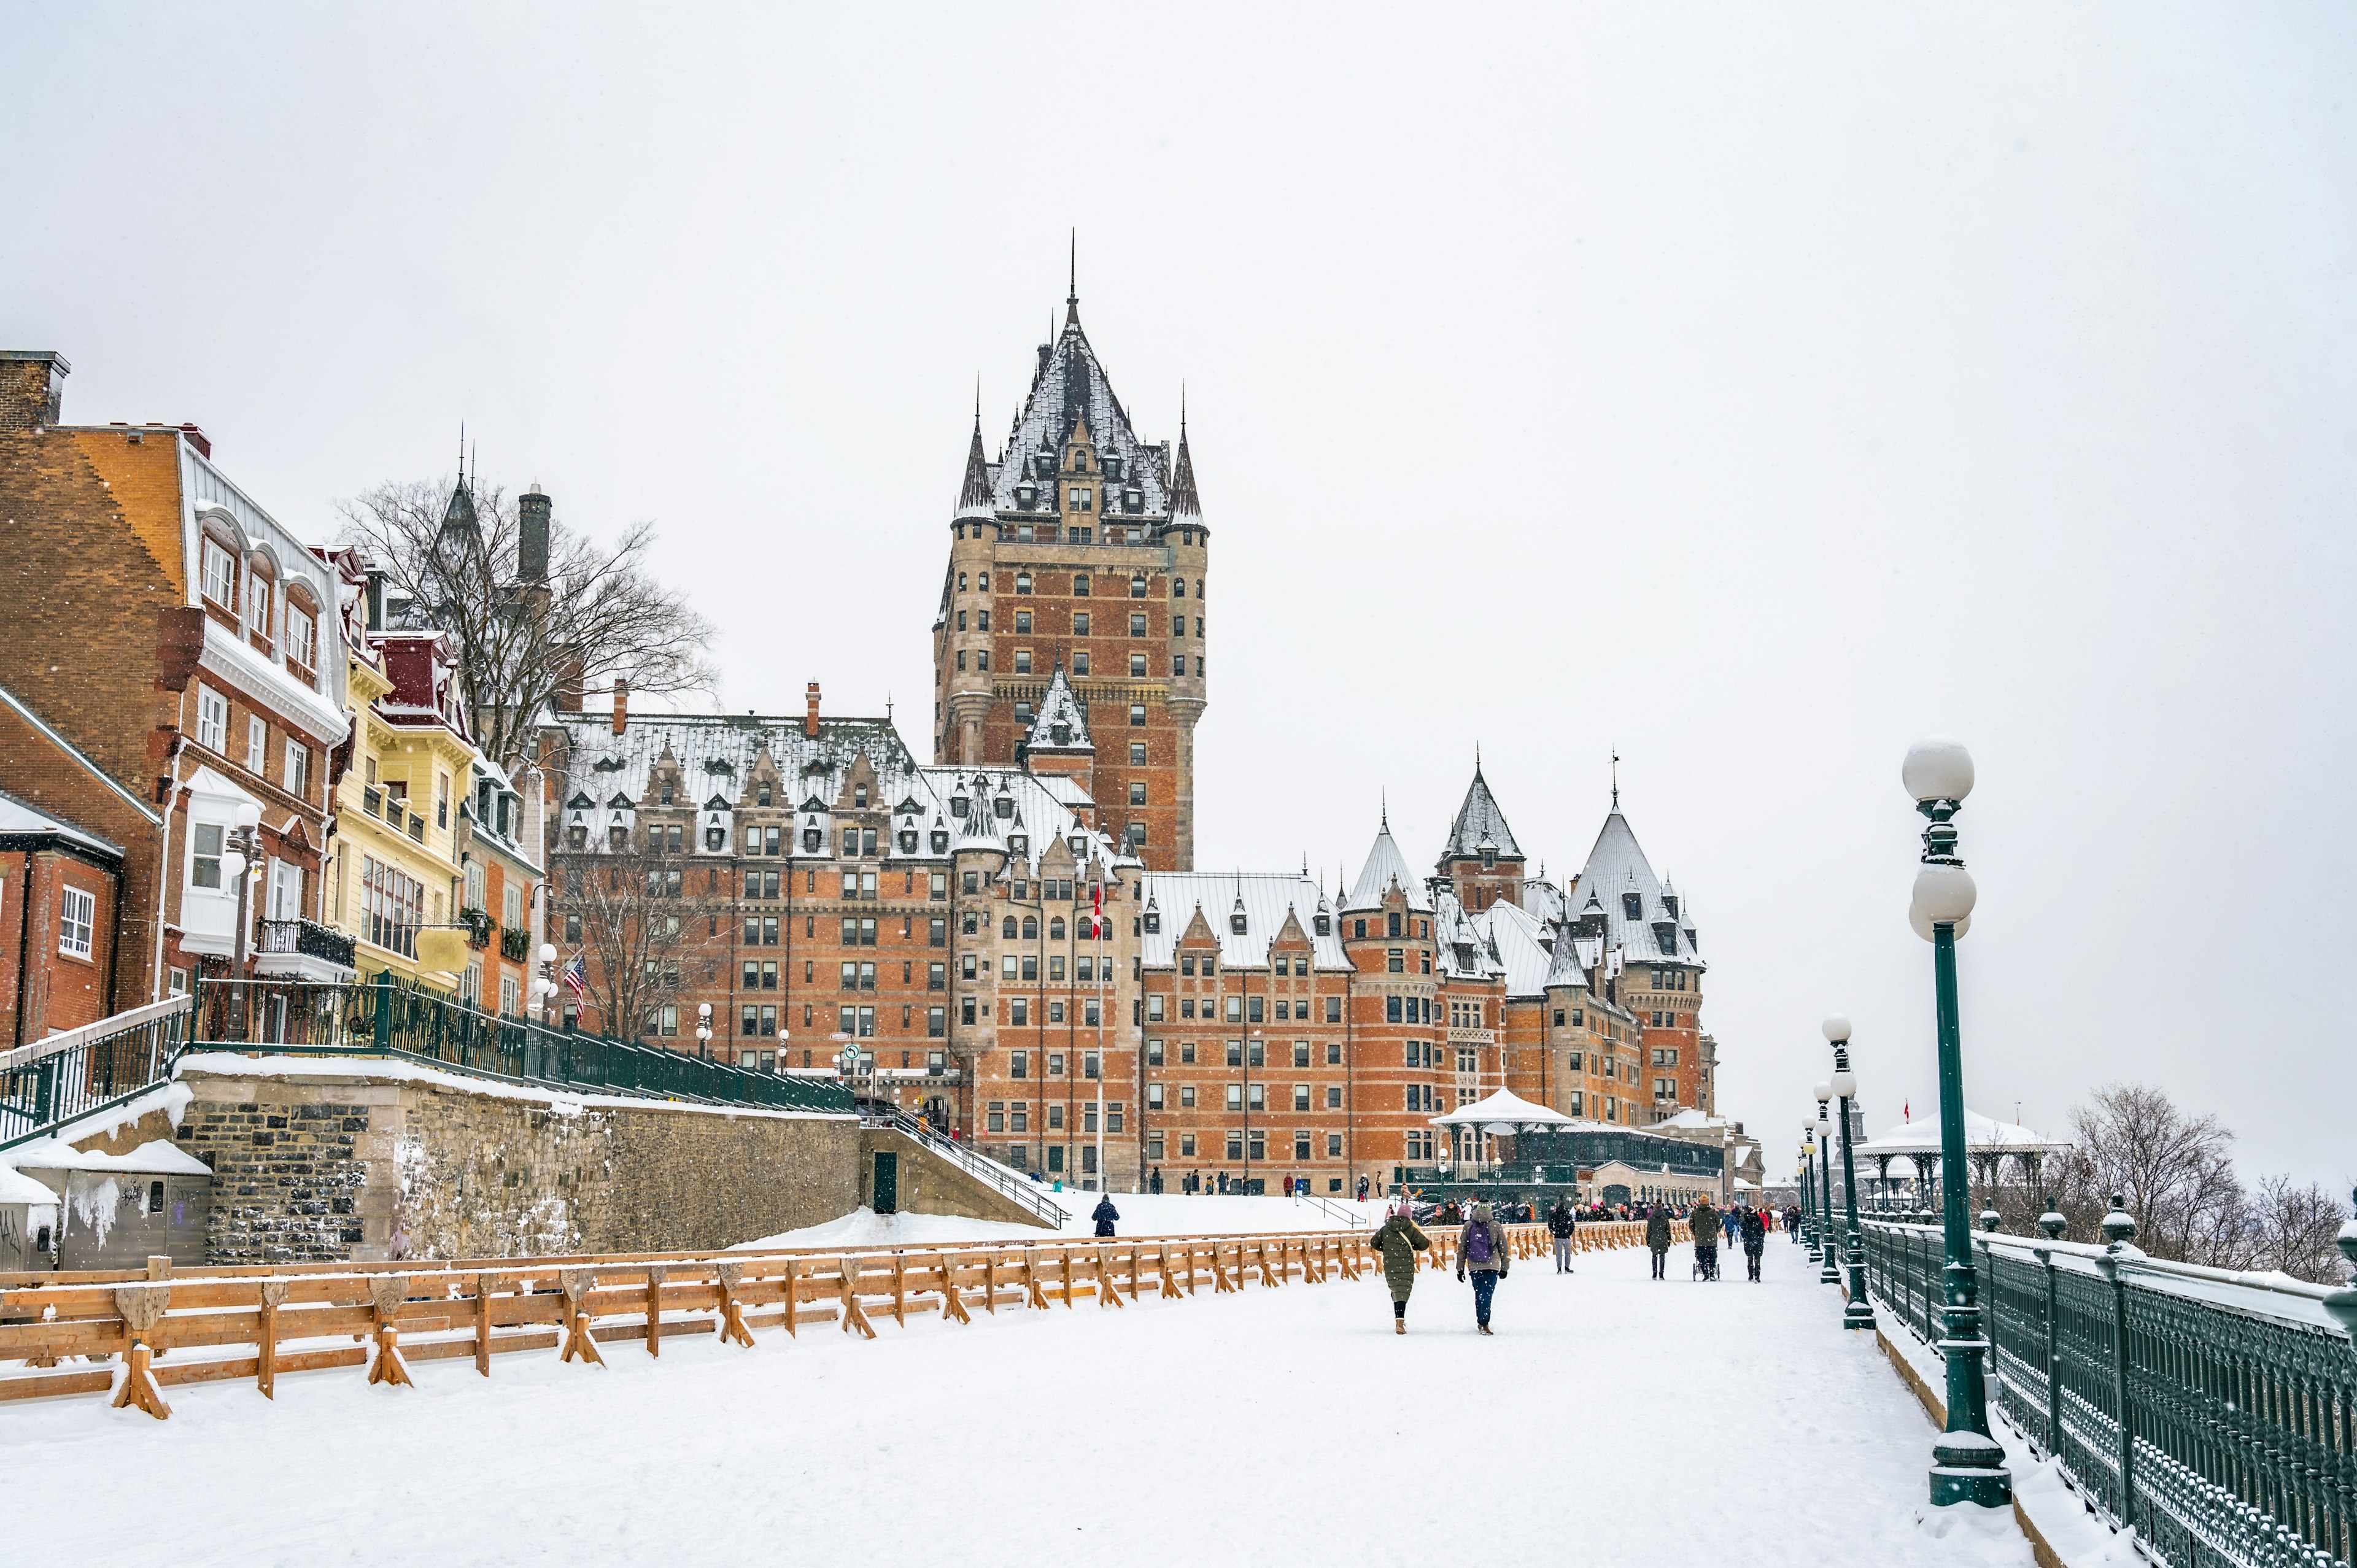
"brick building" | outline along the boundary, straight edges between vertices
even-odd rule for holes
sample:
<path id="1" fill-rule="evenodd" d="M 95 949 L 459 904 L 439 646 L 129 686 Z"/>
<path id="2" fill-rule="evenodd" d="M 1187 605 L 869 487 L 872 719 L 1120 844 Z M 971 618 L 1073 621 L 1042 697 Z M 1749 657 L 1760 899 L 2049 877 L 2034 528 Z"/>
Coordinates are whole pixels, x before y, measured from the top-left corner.
<path id="1" fill-rule="evenodd" d="M 151 830 L 123 835 L 40 795 L 43 776 L 65 779 L 54 745 L 0 752 L 0 788 L 122 845 L 124 886 L 112 1005 L 127 1008 L 184 986 L 197 965 L 225 974 L 234 945 L 237 888 L 222 871 L 237 820 L 250 811 L 259 827 L 249 886 L 249 948 L 257 972 L 350 974 L 341 938 L 318 924 L 331 757 L 346 739 L 343 651 L 334 576 L 323 562 L 212 464 L 210 445 L 195 425 L 61 424 L 65 360 L 52 352 L 0 351 L 0 516 L 8 517 L 18 590 L 9 595 L 10 637 L 0 640 L 0 682 L 70 751 L 157 819 Z"/>
<path id="2" fill-rule="evenodd" d="M 1053 343 L 1040 345 L 1029 390 L 995 462 L 985 456 L 978 405 L 933 633 L 936 684 L 931 741 L 936 762 L 962 767 L 1017 765 L 1057 672 L 1098 725 L 1085 786 L 1108 832 L 1154 869 L 1191 869 L 1194 856 L 1194 728 L 1208 703 L 1205 663 L 1207 539 L 1183 418 L 1177 449 L 1137 437 L 1079 322 L 1076 298 L 1069 298 L 1064 327 Z"/>

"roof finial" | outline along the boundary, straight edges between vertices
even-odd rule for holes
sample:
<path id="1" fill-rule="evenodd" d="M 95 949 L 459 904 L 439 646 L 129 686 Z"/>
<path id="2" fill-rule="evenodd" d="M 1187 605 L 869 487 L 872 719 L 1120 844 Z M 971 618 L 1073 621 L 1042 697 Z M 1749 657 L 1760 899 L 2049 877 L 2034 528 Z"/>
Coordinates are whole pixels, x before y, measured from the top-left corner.
<path id="1" fill-rule="evenodd" d="M 974 428 L 976 435 L 979 435 L 981 428 L 981 380 L 979 371 L 977 371 L 974 403 Z"/>
<path id="2" fill-rule="evenodd" d="M 1067 327 L 1077 326 L 1077 231 L 1075 226 L 1071 231 L 1066 322 Z"/>
<path id="3" fill-rule="evenodd" d="M 464 423 L 462 418 L 458 448 L 458 476 L 460 483 L 464 482 L 467 467 L 467 445 Z"/>
<path id="4" fill-rule="evenodd" d="M 1610 753 L 1611 773 L 1611 800 L 1612 808 L 1616 812 L 1619 809 L 1619 792 L 1617 779 L 1617 768 L 1619 758 L 1616 746 Z"/>
<path id="5" fill-rule="evenodd" d="M 1381 828 L 1383 832 L 1388 832 L 1387 791 L 1387 787 L 1379 793 L 1381 819 Z"/>

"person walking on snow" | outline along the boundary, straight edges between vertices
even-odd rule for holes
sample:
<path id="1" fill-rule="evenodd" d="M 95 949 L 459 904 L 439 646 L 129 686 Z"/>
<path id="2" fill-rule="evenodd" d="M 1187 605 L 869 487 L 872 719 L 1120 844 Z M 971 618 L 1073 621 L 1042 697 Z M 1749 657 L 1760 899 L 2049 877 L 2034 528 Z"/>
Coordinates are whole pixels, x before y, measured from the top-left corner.
<path id="1" fill-rule="evenodd" d="M 1739 1216 L 1736 1208 L 1731 1208 L 1722 1213 L 1722 1223 L 1726 1235 L 1726 1244 L 1731 1248 L 1738 1243 L 1740 1227 Z"/>
<path id="2" fill-rule="evenodd" d="M 1112 1237 L 1115 1235 L 1115 1224 L 1119 1216 L 1108 1195 L 1103 1197 L 1092 1214 L 1094 1224 L 1094 1234 L 1098 1237 Z"/>
<path id="3" fill-rule="evenodd" d="M 1370 1238 L 1370 1248 L 1383 1255 L 1384 1278 L 1394 1302 L 1395 1334 L 1405 1334 L 1405 1310 L 1415 1284 L 1416 1267 L 1415 1253 L 1429 1247 L 1429 1239 L 1415 1225 L 1408 1198 L 1403 1193 L 1393 1205 L 1387 1219 Z"/>
<path id="4" fill-rule="evenodd" d="M 1478 1332 L 1489 1336 L 1494 1287 L 1510 1268 L 1504 1232 L 1486 1201 L 1476 1201 L 1459 1239 L 1458 1277 L 1462 1283 L 1470 1271 L 1475 1300 Z"/>
<path id="5" fill-rule="evenodd" d="M 1701 1276 L 1706 1281 L 1716 1279 L 1717 1251 L 1721 1230 L 1718 1216 L 1706 1198 L 1696 1203 L 1689 1217 L 1689 1225 Z"/>
<path id="6" fill-rule="evenodd" d="M 1764 1217 L 1760 1210 L 1746 1207 L 1739 1218 L 1739 1236 L 1747 1265 L 1748 1281 L 1760 1283 L 1767 1227 Z"/>
<path id="7" fill-rule="evenodd" d="M 1658 1281 L 1665 1279 L 1665 1254 L 1671 1243 L 1671 1224 L 1665 1207 L 1657 1202 L 1650 1208 L 1645 1221 L 1645 1241 L 1652 1256 L 1652 1278 Z"/>
<path id="8" fill-rule="evenodd" d="M 1548 1212 L 1548 1228 L 1554 1240 L 1555 1256 L 1558 1273 L 1568 1273 L 1575 1272 L 1570 1262 L 1573 1237 L 1577 1223 L 1575 1212 L 1567 1201 L 1559 1199 Z"/>

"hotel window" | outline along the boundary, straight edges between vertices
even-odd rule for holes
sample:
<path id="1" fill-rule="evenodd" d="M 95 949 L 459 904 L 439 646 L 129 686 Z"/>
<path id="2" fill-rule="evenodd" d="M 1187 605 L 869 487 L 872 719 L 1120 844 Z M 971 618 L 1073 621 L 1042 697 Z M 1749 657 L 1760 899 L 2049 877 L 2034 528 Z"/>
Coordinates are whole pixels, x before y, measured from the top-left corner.
<path id="1" fill-rule="evenodd" d="M 1020 674 L 1028 674 L 1032 672 L 1032 652 L 1028 648 L 1016 650 L 1015 659 L 1015 672 Z"/>
<path id="2" fill-rule="evenodd" d="M 1080 637 L 1091 636 L 1091 617 L 1089 612 L 1075 612 L 1072 618 L 1073 624 L 1073 635 Z"/>
<path id="3" fill-rule="evenodd" d="M 1129 723 L 1131 727 L 1145 727 L 1146 723 L 1146 710 L 1144 704 L 1132 704 L 1129 710 Z"/>
<path id="4" fill-rule="evenodd" d="M 1142 599 L 1146 597 L 1147 593 L 1147 579 L 1144 574 L 1134 574 L 1130 582 L 1130 595 L 1132 598 Z"/>
<path id="5" fill-rule="evenodd" d="M 259 777 L 266 777 L 266 751 L 268 730 L 267 722 L 257 716 L 249 716 L 245 764 L 247 769 Z"/>
<path id="6" fill-rule="evenodd" d="M 1032 577 L 1028 572 L 1017 574 L 1016 592 L 1019 595 L 1028 596 L 1032 593 Z"/>
<path id="7" fill-rule="evenodd" d="M 1147 673 L 1146 654 L 1141 653 L 1133 653 L 1130 658 L 1129 672 L 1131 677 L 1136 679 L 1145 678 Z"/>
<path id="8" fill-rule="evenodd" d="M 91 957 L 96 900 L 92 893 L 69 886 L 61 888 L 59 952 L 66 956 L 87 960 Z"/>
<path id="9" fill-rule="evenodd" d="M 220 824 L 199 823 L 193 828 L 190 881 L 192 886 L 212 889 L 221 888 L 221 857 L 225 828 Z"/>
<path id="10" fill-rule="evenodd" d="M 1071 593 L 1076 596 L 1092 596 L 1092 580 L 1088 574 L 1082 573 L 1075 575 L 1072 580 Z"/>
<path id="11" fill-rule="evenodd" d="M 285 742 L 285 786 L 288 792 L 308 802 L 307 781 L 309 753 L 307 746 L 291 737 Z"/>
<path id="12" fill-rule="evenodd" d="M 225 609 L 235 608 L 236 562 L 230 552 L 208 537 L 202 546 L 204 596 Z"/>
<path id="13" fill-rule="evenodd" d="M 1019 609 L 1016 613 L 1015 631 L 1019 634 L 1028 634 L 1033 630 L 1031 611 Z"/>
<path id="14" fill-rule="evenodd" d="M 253 577 L 246 607 L 246 626 L 250 632 L 265 642 L 269 640 L 273 596 L 273 585 L 270 579 L 257 573 Z"/>
<path id="15" fill-rule="evenodd" d="M 307 668 L 313 666 L 316 654 L 316 621 L 312 616 L 290 605 L 285 618 L 285 652 L 288 662 Z"/>
<path id="16" fill-rule="evenodd" d="M 1075 486 L 1069 489 L 1069 505 L 1071 510 L 1082 511 L 1092 510 L 1092 492 L 1091 488 Z"/>
<path id="17" fill-rule="evenodd" d="M 1091 674 L 1091 656 L 1088 650 L 1076 650 L 1073 655 L 1073 672 L 1076 677 L 1085 677 Z"/>
<path id="18" fill-rule="evenodd" d="M 1129 635 L 1134 638 L 1144 638 L 1146 634 L 1146 616 L 1141 612 L 1131 616 L 1129 622 Z"/>

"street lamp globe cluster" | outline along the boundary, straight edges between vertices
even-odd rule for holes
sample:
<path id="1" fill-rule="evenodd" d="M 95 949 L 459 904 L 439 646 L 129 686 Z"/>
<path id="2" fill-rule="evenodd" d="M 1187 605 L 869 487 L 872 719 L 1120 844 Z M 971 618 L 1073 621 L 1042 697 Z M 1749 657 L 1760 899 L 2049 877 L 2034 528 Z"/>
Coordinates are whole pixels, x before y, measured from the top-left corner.
<path id="1" fill-rule="evenodd" d="M 1823 1033 L 1835 1052 L 1835 1068 L 1828 1085 L 1838 1104 L 1846 1228 L 1844 1234 L 1843 1255 L 1846 1269 L 1848 1299 L 1844 1316 L 1845 1327 L 1856 1330 L 1873 1330 L 1877 1324 L 1867 1297 L 1864 1273 L 1852 1140 L 1851 1110 L 1857 1092 L 1857 1079 L 1849 1065 L 1848 1052 L 1851 1026 L 1846 1016 L 1836 1015 L 1824 1021 Z"/>

